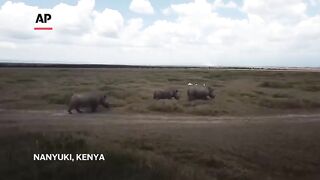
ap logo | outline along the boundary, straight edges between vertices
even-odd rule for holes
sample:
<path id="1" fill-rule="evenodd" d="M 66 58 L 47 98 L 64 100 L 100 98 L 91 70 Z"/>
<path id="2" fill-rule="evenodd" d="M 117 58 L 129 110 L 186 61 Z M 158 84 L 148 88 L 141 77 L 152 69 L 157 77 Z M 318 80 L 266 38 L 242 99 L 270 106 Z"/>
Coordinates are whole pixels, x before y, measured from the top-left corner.
<path id="1" fill-rule="evenodd" d="M 52 17 L 51 14 L 47 14 L 46 13 L 42 14 L 39 14 L 37 15 L 35 23 L 37 24 L 37 25 L 41 23 L 41 24 L 45 24 L 49 22 L 50 21 Z M 40 26 L 38 27 L 34 27 L 34 30 L 53 30 L 53 28 L 51 27 L 46 27 L 48 26 L 44 27 Z"/>

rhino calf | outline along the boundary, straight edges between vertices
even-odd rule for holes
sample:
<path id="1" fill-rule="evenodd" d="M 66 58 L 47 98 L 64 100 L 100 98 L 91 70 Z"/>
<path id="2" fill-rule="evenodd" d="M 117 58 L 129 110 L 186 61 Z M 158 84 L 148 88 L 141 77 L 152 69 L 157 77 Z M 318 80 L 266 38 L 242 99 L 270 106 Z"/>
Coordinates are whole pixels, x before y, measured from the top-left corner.
<path id="1" fill-rule="evenodd" d="M 79 113 L 83 112 L 79 109 L 83 107 L 87 108 L 90 108 L 92 112 L 94 112 L 96 111 L 98 106 L 101 105 L 102 105 L 107 108 L 109 108 L 109 103 L 107 102 L 107 98 L 105 94 L 98 92 L 90 92 L 86 93 L 83 93 L 73 94 L 70 100 L 69 105 L 68 111 L 71 115 L 73 109 L 77 109 L 75 110 Z"/>
<path id="2" fill-rule="evenodd" d="M 213 88 L 205 86 L 193 86 L 189 88 L 187 92 L 189 102 L 190 101 L 198 99 L 207 100 L 210 98 L 212 99 L 215 98 L 214 92 Z"/>
<path id="3" fill-rule="evenodd" d="M 166 90 L 158 90 L 154 91 L 153 98 L 154 99 L 158 100 L 161 99 L 170 99 L 175 98 L 177 101 L 179 98 L 179 91 L 176 89 L 168 89 Z"/>

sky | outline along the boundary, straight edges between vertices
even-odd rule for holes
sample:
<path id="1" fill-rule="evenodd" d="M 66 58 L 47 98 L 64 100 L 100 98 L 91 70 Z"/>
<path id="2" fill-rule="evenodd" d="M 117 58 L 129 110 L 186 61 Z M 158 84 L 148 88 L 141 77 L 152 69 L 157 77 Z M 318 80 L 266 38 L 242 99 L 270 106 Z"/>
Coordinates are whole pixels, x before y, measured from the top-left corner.
<path id="1" fill-rule="evenodd" d="M 279 66 L 302 67 L 320 67 L 320 0 L 121 0 L 117 1 L 107 0 L 53 0 L 49 1 L 37 0 L 16 0 L 6 1 L 0 0 L 0 62 L 56 63 L 152 65 L 203 66 Z M 38 13 L 50 13 L 52 18 L 47 24 L 35 23 Z M 53 27 L 53 31 L 35 31 L 33 27 L 43 27 L 45 26 Z"/>

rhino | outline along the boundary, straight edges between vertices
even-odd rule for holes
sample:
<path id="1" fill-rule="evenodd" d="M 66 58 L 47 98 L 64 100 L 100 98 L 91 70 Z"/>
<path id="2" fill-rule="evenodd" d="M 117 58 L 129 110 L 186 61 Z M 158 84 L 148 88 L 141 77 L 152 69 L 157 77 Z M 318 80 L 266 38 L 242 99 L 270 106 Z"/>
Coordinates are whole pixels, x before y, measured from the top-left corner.
<path id="1" fill-rule="evenodd" d="M 154 91 L 153 98 L 154 99 L 158 100 L 161 99 L 170 99 L 175 98 L 177 101 L 179 98 L 179 91 L 176 89 L 168 89 L 166 90 L 158 90 Z"/>
<path id="2" fill-rule="evenodd" d="M 92 113 L 96 111 L 98 106 L 101 105 L 105 107 L 105 108 L 109 108 L 109 104 L 107 100 L 107 98 L 105 94 L 101 92 L 87 92 L 85 93 L 76 93 L 71 96 L 69 104 L 68 112 L 71 114 L 73 109 L 77 109 L 75 110 L 79 113 L 83 112 L 79 109 L 83 107 L 88 108 L 90 108 Z"/>
<path id="3" fill-rule="evenodd" d="M 189 102 L 190 101 L 198 99 L 206 100 L 210 99 L 214 99 L 215 97 L 214 93 L 214 89 L 212 87 L 204 86 L 191 86 L 190 88 L 189 86 L 187 93 Z"/>

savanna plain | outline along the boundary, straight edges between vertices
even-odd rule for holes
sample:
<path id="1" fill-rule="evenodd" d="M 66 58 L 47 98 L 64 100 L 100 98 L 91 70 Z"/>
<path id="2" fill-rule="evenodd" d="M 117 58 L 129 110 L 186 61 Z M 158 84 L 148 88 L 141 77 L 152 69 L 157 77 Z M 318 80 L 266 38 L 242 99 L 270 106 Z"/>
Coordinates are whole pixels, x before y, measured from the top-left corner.
<path id="1" fill-rule="evenodd" d="M 320 179 L 320 72 L 299 70 L 237 70 L 197 68 L 43 68 L 0 68 L 0 177 L 7 179 L 81 179 L 142 180 L 146 179 L 159 180 L 197 180 L 215 179 L 219 180 L 294 179 Z M 111 108 L 99 107 L 96 113 L 78 113 L 68 114 L 67 107 L 70 96 L 75 92 L 101 91 L 106 93 Z M 67 162 L 63 161 L 33 161 L 34 153 L 105 153 L 106 161 Z M 187 95 L 188 83 L 214 87 L 216 98 L 209 100 L 188 101 Z M 153 100 L 153 91 L 167 88 L 178 88 L 180 100 Z"/>

